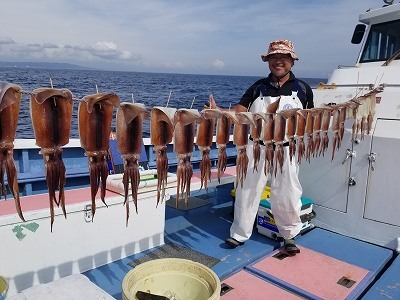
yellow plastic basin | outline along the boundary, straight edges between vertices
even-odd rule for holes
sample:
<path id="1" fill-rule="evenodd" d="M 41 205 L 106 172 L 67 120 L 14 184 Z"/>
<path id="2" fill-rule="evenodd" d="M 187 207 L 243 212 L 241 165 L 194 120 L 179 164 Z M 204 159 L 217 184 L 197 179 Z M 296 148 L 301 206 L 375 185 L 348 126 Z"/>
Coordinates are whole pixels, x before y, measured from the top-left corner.
<path id="1" fill-rule="evenodd" d="M 0 300 L 4 298 L 8 290 L 9 284 L 8 286 L 8 281 L 5 277 L 1 276 L 0 277 Z"/>
<path id="2" fill-rule="evenodd" d="M 156 295 L 161 295 L 176 300 L 195 300 L 220 299 L 220 295 L 221 285 L 218 276 L 209 268 L 199 263 L 184 259 L 170 258 L 158 259 L 143 263 L 137 266 L 126 274 L 122 283 L 123 300 L 136 300 L 136 294 L 138 291 L 150 293 Z"/>

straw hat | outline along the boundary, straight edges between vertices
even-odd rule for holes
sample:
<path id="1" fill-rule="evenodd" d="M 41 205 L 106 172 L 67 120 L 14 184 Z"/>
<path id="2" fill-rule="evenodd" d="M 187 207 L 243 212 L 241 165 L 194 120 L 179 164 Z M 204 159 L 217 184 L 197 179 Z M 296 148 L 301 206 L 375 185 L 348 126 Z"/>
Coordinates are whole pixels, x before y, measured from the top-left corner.
<path id="1" fill-rule="evenodd" d="M 272 42 L 269 44 L 268 51 L 267 53 L 261 55 L 261 57 L 264 62 L 268 61 L 268 56 L 274 54 L 278 53 L 283 54 L 290 54 L 294 61 L 299 59 L 294 52 L 294 46 L 292 42 L 288 40 L 281 39 Z"/>

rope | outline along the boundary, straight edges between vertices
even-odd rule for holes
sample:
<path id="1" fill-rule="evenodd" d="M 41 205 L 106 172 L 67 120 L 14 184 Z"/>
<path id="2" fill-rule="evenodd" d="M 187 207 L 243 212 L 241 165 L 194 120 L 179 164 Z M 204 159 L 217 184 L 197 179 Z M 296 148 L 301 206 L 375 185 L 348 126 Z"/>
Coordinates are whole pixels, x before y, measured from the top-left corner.
<path id="1" fill-rule="evenodd" d="M 28 91 L 22 90 L 22 89 L 16 92 L 19 92 L 17 93 L 33 96 L 31 95 L 35 95 L 35 93 Z M 73 101 L 78 102 L 86 102 L 82 99 L 78 98 L 72 98 Z M 113 105 L 110 103 L 106 102 L 102 104 L 109 105 Z"/>
<path id="2" fill-rule="evenodd" d="M 29 96 L 36 95 L 33 92 L 27 91 L 20 89 L 22 90 L 17 91 L 18 93 L 22 94 L 31 95 Z M 80 102 L 84 102 L 84 100 L 77 98 L 72 98 L 73 101 Z"/>
<path id="3" fill-rule="evenodd" d="M 18 93 L 32 96 L 33 95 L 35 95 L 36 94 L 30 91 L 26 91 L 21 89 L 17 91 Z M 86 102 L 82 99 L 78 98 L 73 98 L 71 99 L 75 102 Z M 106 101 L 107 102 L 105 102 L 101 104 L 108 105 L 112 105 L 112 104 Z M 144 107 L 148 110 L 150 110 L 153 108 L 151 107 L 146 106 Z M 123 102 L 121 103 L 125 103 L 127 102 Z M 171 91 L 170 95 L 172 93 Z M 167 104 L 168 106 L 168 103 Z"/>
<path id="4" fill-rule="evenodd" d="M 33 96 L 31 95 L 35 95 L 36 94 L 30 91 L 26 91 L 21 89 L 17 91 L 18 93 Z M 73 98 L 71 99 L 75 102 L 86 102 L 81 98 Z M 171 97 L 172 91 L 170 91 L 166 106 L 167 108 Z M 146 110 L 152 110 L 153 107 L 145 106 Z M 194 97 L 192 101 L 191 108 L 193 107 L 194 101 L 196 97 Z M 106 101 L 107 102 L 101 103 L 107 105 L 112 105 L 112 104 Z M 134 104 L 133 93 L 132 95 L 132 101 Z M 123 103 L 127 103 L 125 102 L 120 102 Z"/>
<path id="5" fill-rule="evenodd" d="M 32 95 L 33 95 L 33 92 L 26 91 L 22 90 L 20 90 L 16 92 L 23 94 Z"/>

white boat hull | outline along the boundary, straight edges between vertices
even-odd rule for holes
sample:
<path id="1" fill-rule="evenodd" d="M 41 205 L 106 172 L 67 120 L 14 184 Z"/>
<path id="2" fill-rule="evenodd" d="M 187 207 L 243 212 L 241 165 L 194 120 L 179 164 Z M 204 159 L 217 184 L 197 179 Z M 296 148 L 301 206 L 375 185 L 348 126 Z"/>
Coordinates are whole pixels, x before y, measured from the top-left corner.
<path id="1" fill-rule="evenodd" d="M 358 67 L 335 70 L 327 85 L 337 85 L 332 89 L 318 89 L 314 91 L 315 107 L 330 103 L 341 103 L 360 95 L 364 94 L 369 90 L 368 85 L 385 84 L 384 92 L 377 94 L 376 111 L 371 133 L 362 139 L 359 134 L 355 142 L 352 141 L 352 131 L 353 119 L 348 119 L 345 124 L 346 128 L 341 148 L 335 154 L 335 159 L 331 161 L 332 150 L 331 145 L 324 157 L 313 158 L 310 163 L 306 162 L 302 163 L 300 174 L 305 196 L 313 199 L 317 216 L 313 223 L 317 226 L 395 250 L 400 252 L 400 202 L 398 198 L 400 191 L 399 177 L 400 163 L 400 157 L 395 149 L 400 149 L 400 85 L 398 81 L 400 62 L 395 61 L 391 67 L 383 67 L 379 64 L 362 65 Z M 372 154 L 376 154 L 376 160 L 373 164 L 367 157 Z M 348 150 L 355 156 L 345 160 Z"/>
<path id="2" fill-rule="evenodd" d="M 26 223 L 21 222 L 16 214 L 0 217 L 0 233 L 2 240 L 0 247 L 0 264 L 2 274 L 7 274 L 9 281 L 9 296 L 25 289 L 41 283 L 46 283 L 68 275 L 81 273 L 86 271 L 163 244 L 164 244 L 165 201 L 156 207 L 155 192 L 139 195 L 138 206 L 139 212 L 137 215 L 132 202 L 130 203 L 131 211 L 128 226 L 126 226 L 125 209 L 123 205 L 123 196 L 115 194 L 105 199 L 109 207 L 107 209 L 98 198 L 96 213 L 92 223 L 90 213 L 89 200 L 75 204 L 67 205 L 67 219 L 61 214 L 61 209 L 57 209 L 52 234 L 50 230 L 49 208 L 44 208 L 39 210 L 24 212 Z M 27 206 L 30 198 L 37 196 L 23 197 L 23 205 Z M 41 195 L 47 200 L 48 194 Z"/>

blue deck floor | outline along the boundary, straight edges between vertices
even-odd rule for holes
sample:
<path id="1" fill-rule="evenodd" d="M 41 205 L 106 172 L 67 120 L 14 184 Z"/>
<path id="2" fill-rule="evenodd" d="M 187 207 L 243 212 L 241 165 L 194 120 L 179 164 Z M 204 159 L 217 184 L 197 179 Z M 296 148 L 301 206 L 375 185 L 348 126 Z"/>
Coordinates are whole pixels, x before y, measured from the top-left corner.
<path id="1" fill-rule="evenodd" d="M 280 243 L 257 233 L 256 228 L 250 240 L 242 246 L 235 249 L 230 248 L 223 242 L 229 236 L 229 230 L 232 220 L 232 199 L 230 193 L 233 185 L 229 184 L 210 190 L 208 194 L 212 203 L 208 205 L 187 211 L 179 211 L 170 207 L 166 206 L 165 243 L 171 242 L 179 244 L 221 260 L 212 268 L 222 281 L 234 273 L 244 268 L 248 265 L 280 247 Z M 370 270 L 372 275 L 368 283 L 368 289 L 387 267 L 393 258 L 393 251 L 346 237 L 319 228 L 315 228 L 297 238 L 298 244 L 313 250 L 357 266 Z M 122 299 L 122 281 L 127 272 L 133 269 L 127 263 L 146 254 L 151 250 L 143 252 L 84 273 L 89 279 L 117 299 Z M 394 299 L 396 298 L 380 298 L 373 296 L 365 299 Z M 397 266 L 397 274 L 393 270 L 390 279 L 400 273 Z M 398 277 L 395 284 L 398 291 L 400 282 Z M 383 275 L 380 280 L 386 280 Z M 361 295 L 365 294 L 364 290 Z"/>

